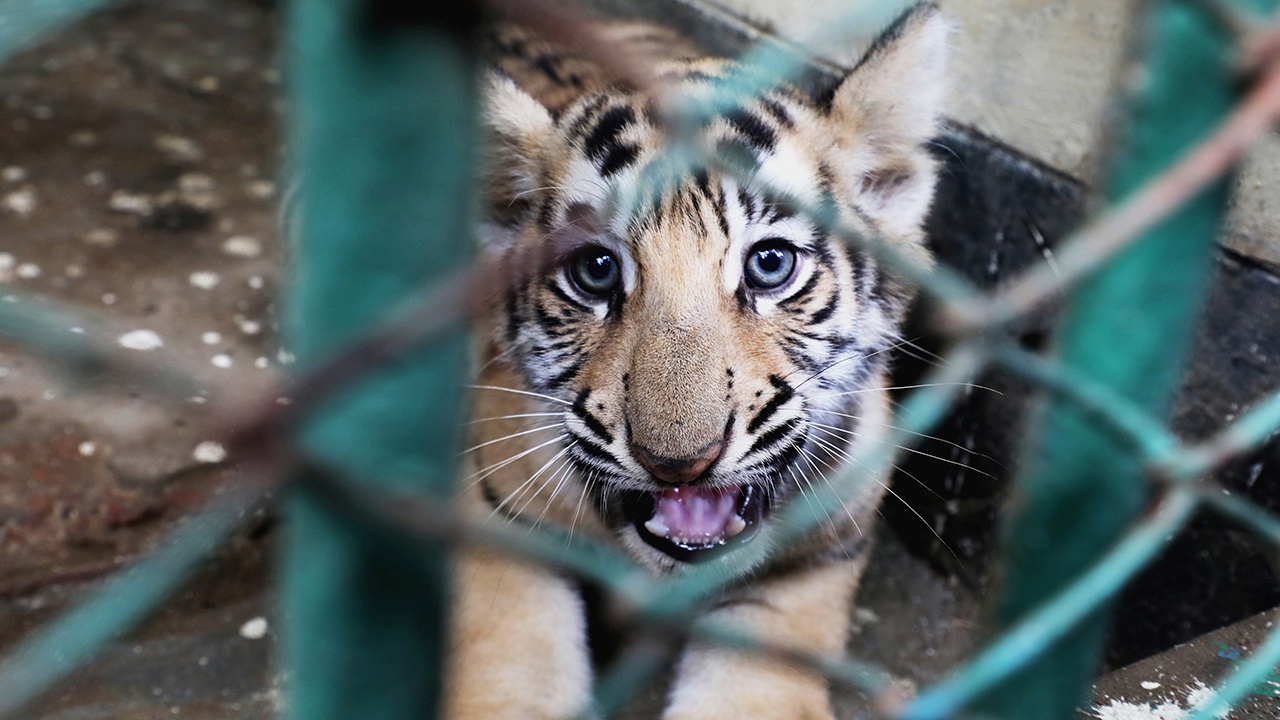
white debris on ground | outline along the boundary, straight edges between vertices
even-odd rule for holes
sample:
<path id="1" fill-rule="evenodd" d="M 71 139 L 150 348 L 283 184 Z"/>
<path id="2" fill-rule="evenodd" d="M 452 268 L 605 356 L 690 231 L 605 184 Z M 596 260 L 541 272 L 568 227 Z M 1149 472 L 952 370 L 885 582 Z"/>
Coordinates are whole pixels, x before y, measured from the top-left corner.
<path id="1" fill-rule="evenodd" d="M 197 161 L 203 159 L 204 155 L 203 150 L 198 143 L 191 139 L 174 135 L 160 135 L 155 138 L 155 147 L 173 159 L 184 161 Z"/>
<path id="2" fill-rule="evenodd" d="M 1183 720 L 1210 702 L 1214 696 L 1214 691 L 1198 680 L 1192 680 L 1193 684 L 1187 689 L 1185 698 L 1180 701 L 1176 699 L 1163 699 L 1159 702 L 1138 703 L 1121 700 L 1112 700 L 1103 705 L 1095 705 L 1091 712 L 1093 716 L 1102 720 Z M 1217 718 L 1225 718 L 1229 711 L 1224 711 L 1217 714 Z M 1149 683 L 1143 682 L 1144 688 Z"/>
<path id="3" fill-rule="evenodd" d="M 149 195 L 131 193 L 121 190 L 114 191 L 108 201 L 108 207 L 112 210 L 117 212 L 141 215 L 150 215 L 154 209 L 153 200 Z"/>
<path id="4" fill-rule="evenodd" d="M 117 340 L 118 344 L 127 349 L 143 351 L 149 351 L 157 349 L 164 346 L 162 338 L 153 331 L 145 329 L 139 329 L 121 335 Z"/>
<path id="5" fill-rule="evenodd" d="M 198 444 L 194 449 L 192 455 L 193 459 L 201 463 L 219 463 L 226 459 L 227 453 L 225 449 L 220 443 L 213 441 L 205 441 Z"/>
<path id="6" fill-rule="evenodd" d="M 247 318 L 241 315 L 235 315 L 233 319 L 242 333 L 249 335 L 257 335 L 261 330 L 261 323 Z"/>
<path id="7" fill-rule="evenodd" d="M 243 637 L 249 639 L 262 639 L 267 633 L 268 627 L 268 623 L 265 617 L 258 616 L 247 621 L 240 627 L 239 634 Z"/>
<path id="8" fill-rule="evenodd" d="M 227 239 L 222 245 L 222 250 L 225 254 L 238 257 L 249 258 L 258 257 L 262 252 L 262 246 L 260 241 L 254 237 L 239 235 Z"/>
<path id="9" fill-rule="evenodd" d="M 199 289 L 210 290 L 217 286 L 221 280 L 220 276 L 216 272 L 208 271 L 197 271 L 191 273 L 189 277 L 189 281 L 191 285 Z"/>
<path id="10" fill-rule="evenodd" d="M 6 194 L 3 198 L 3 207 L 15 214 L 22 216 L 28 215 L 36 208 L 36 197 L 34 189 L 30 187 L 24 187 L 26 188 Z"/>
<path id="11" fill-rule="evenodd" d="M 245 190 L 248 195 L 254 198 L 262 200 L 271 198 L 275 192 L 275 184 L 269 181 L 263 180 L 256 180 L 250 182 L 245 185 Z"/>
<path id="12" fill-rule="evenodd" d="M 115 246 L 119 239 L 119 234 L 116 230 L 108 228 L 98 228 L 88 231 L 83 237 L 83 241 L 91 245 L 95 245 L 105 247 Z"/>

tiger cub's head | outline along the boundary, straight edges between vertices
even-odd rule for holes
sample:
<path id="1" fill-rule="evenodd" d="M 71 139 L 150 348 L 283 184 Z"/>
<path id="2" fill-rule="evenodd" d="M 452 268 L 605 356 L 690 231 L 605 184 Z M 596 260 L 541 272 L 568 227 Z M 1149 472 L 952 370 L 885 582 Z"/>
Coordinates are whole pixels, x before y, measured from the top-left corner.
<path id="1" fill-rule="evenodd" d="M 476 400 L 474 485 L 500 514 L 613 536 L 649 566 L 668 567 L 714 555 L 752 538 L 780 504 L 799 498 L 866 428 L 867 403 L 880 403 L 887 351 L 896 341 L 910 291 L 870 258 L 851 249 L 760 189 L 767 184 L 811 205 L 833 207 L 850 223 L 869 223 L 908 252 L 925 259 L 921 228 L 933 194 L 936 166 L 925 146 L 937 130 L 949 23 L 931 6 L 921 6 L 901 18 L 832 92 L 818 98 L 784 87 L 728 109 L 701 128 L 702 141 L 747 159 L 753 170 L 747 181 L 713 170 L 695 170 L 654 185 L 667 161 L 653 97 L 614 88 L 588 94 L 554 115 L 505 77 L 490 83 L 488 121 L 492 132 L 486 248 L 499 253 L 556 243 L 557 263 L 530 268 L 508 300 L 489 317 Z M 727 60 L 701 60 L 664 66 L 660 74 L 674 92 L 696 97 L 736 71 Z"/>

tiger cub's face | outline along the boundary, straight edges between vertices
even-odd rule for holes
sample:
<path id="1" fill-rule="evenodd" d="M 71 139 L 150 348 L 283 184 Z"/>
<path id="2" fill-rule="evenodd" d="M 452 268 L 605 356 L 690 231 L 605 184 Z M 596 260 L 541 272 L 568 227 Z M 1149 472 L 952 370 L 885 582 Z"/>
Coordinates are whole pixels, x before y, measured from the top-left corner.
<path id="1" fill-rule="evenodd" d="M 587 95 L 555 117 L 505 78 L 491 82 L 489 119 L 494 138 L 488 180 L 488 250 L 502 252 L 555 244 L 556 263 L 530 269 L 508 301 L 490 316 L 476 401 L 475 484 L 495 511 L 532 522 L 548 521 L 615 537 L 640 560 L 659 569 L 699 560 L 752 539 L 780 504 L 797 499 L 842 460 L 850 441 L 866 431 L 860 409 L 879 393 L 888 350 L 895 341 L 909 292 L 881 267 L 762 192 L 766 183 L 810 204 L 833 206 L 852 224 L 868 223 L 923 258 L 921 226 L 932 196 L 935 170 L 924 145 L 936 131 L 947 26 L 933 8 L 922 8 L 905 17 L 883 37 L 829 98 L 812 99 L 793 89 L 776 90 L 724 113 L 704 128 L 704 142 L 750 158 L 756 180 L 746 182 L 712 171 L 695 171 L 650 190 L 665 147 L 650 97 L 614 90 Z M 663 68 L 673 92 L 697 96 L 734 69 L 725 61 L 707 60 Z"/>

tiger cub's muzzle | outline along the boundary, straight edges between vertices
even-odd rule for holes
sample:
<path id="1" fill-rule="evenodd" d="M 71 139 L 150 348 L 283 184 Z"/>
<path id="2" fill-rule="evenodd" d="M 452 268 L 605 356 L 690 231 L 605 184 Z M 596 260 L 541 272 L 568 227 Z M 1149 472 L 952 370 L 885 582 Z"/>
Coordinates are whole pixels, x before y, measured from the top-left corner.
<path id="1" fill-rule="evenodd" d="M 713 441 L 691 456 L 683 458 L 665 457 L 635 442 L 630 445 L 631 454 L 658 484 L 668 486 L 651 492 L 629 491 L 623 503 L 623 512 L 646 543 L 676 560 L 684 562 L 699 562 L 752 538 L 766 510 L 764 499 L 768 494 L 750 484 L 714 486 L 699 482 L 718 461 L 727 443 L 727 437 Z M 732 416 L 725 428 L 726 435 L 732 430 Z"/>

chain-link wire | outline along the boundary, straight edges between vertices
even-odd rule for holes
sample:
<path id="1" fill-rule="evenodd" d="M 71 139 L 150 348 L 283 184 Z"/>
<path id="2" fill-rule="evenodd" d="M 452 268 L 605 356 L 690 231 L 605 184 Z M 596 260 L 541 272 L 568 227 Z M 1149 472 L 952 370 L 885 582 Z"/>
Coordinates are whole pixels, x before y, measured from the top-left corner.
<path id="1" fill-rule="evenodd" d="M 510 286 L 493 281 L 552 258 L 507 257 L 420 296 L 406 282 L 375 311 L 387 319 L 367 333 L 358 324 L 315 344 L 307 369 L 287 391 L 296 402 L 286 411 L 274 403 L 228 405 L 214 428 L 253 478 L 175 532 L 168 545 L 107 582 L 88 600 L 49 625 L 0 663 L 0 717 L 7 717 L 151 611 L 226 537 L 271 484 L 263 475 L 292 478 L 325 534 L 368 533 L 361 550 L 438 556 L 443 543 L 481 544 L 569 570 L 624 597 L 640 625 L 651 628 L 597 682 L 593 711 L 604 717 L 623 706 L 670 662 L 673 643 L 687 638 L 777 657 L 821 672 L 837 684 L 864 691 L 882 715 L 914 720 L 957 716 L 1004 682 L 1002 694 L 1026 693 L 1027 669 L 1052 656 L 1063 637 L 1089 622 L 1202 506 L 1229 516 L 1280 547 L 1280 518 L 1209 483 L 1205 476 L 1224 462 L 1256 448 L 1280 430 L 1280 394 L 1264 401 L 1206 441 L 1185 445 L 1160 422 L 1163 397 L 1136 399 L 1088 366 L 1043 358 L 989 339 L 985 331 L 1022 317 L 1054 294 L 1083 282 L 1095 292 L 1099 270 L 1148 240 L 1145 234 L 1196 197 L 1209 217 L 1221 213 L 1221 198 L 1203 194 L 1280 115 L 1280 52 L 1275 52 L 1275 26 L 1248 13 L 1274 6 L 1163 0 L 1148 8 L 1153 58 L 1177 37 L 1201 44 L 1209 57 L 1227 25 L 1254 63 L 1251 90 L 1221 123 L 1209 107 L 1203 126 L 1190 128 L 1196 146 L 1171 165 L 1174 140 L 1143 138 L 1159 149 L 1154 177 L 1129 176 L 1123 198 L 1057 249 L 1056 268 L 1042 263 L 988 295 L 947 267 L 930 267 L 902 254 L 864 223 L 852 224 L 767 186 L 761 189 L 916 283 L 938 306 L 940 322 L 961 339 L 904 404 L 887 441 L 815 496 L 813 506 L 794 504 L 781 512 L 769 542 L 758 542 L 680 576 L 656 581 L 619 552 L 565 539 L 549 530 L 517 531 L 469 522 L 446 505 L 413 489 L 368 482 L 378 469 L 312 450 L 296 461 L 295 430 L 316 413 L 332 415 L 334 397 L 346 397 L 380 367 L 441 339 Z M 940 420 L 964 384 L 991 365 L 1031 380 L 1070 413 L 1095 421 L 1120 459 L 1156 482 L 1157 504 L 1135 521 L 1122 508 L 1111 520 L 1124 533 L 1101 539 L 1100 552 L 1055 588 L 1038 587 L 993 640 L 951 676 L 908 701 L 894 694 L 885 671 L 860 660 L 810 656 L 762 641 L 745 630 L 698 621 L 690 611 L 755 565 L 763 552 L 804 535 L 855 486 L 889 468 L 898 450 Z M 325 104 L 374 103 L 385 114 L 416 107 L 392 79 L 468 67 L 467 53 L 439 31 L 472 15 L 379 16 L 377 2 L 297 0 L 289 16 L 294 39 L 318 55 L 337 53 L 328 71 L 366 95 L 337 101 L 333 87 L 300 100 L 332 132 L 349 132 L 359 113 L 342 120 L 325 115 Z M 347 682 L 316 689 L 337 668 L 355 666 L 355 674 L 386 673 L 386 666 L 358 667 L 390 644 L 357 651 L 369 633 L 386 636 L 385 619 L 353 620 L 372 606 L 343 607 L 371 591 L 354 586 L 332 590 L 319 612 L 347 613 L 352 632 L 336 657 L 327 656 L 293 682 L 295 717 L 407 717 L 439 700 L 431 682 L 415 697 L 392 701 L 378 691 L 404 673 L 364 688 Z M 139 365 L 93 337 L 60 332 L 67 309 L 23 299 L 0 305 L 0 333 L 64 366 L 71 377 L 123 373 L 148 378 L 160 392 L 182 392 L 182 371 Z M 664 104 L 674 162 L 682 168 L 710 165 L 739 177 L 751 172 L 698 147 L 688 130 L 725 107 L 794 78 L 805 66 L 800 56 L 765 45 L 741 59 L 749 69 L 701 104 L 673 96 Z M 101 4 L 90 1 L 52 3 L 12 1 L 0 11 L 0 60 L 41 32 Z M 492 2 L 492 7 L 544 28 L 589 54 L 605 49 L 578 13 L 540 2 Z M 1206 720 L 1246 694 L 1280 659 L 1279 630 L 1218 687 L 1216 697 L 1191 717 Z M 463 121 L 452 116 L 420 131 L 438 141 L 466 138 Z M 1074 712 L 1084 686 L 1037 700 L 1055 703 L 1059 717 Z M 1211 59 L 1220 96 L 1234 80 L 1227 53 Z M 344 230 L 367 242 L 366 210 L 348 208 Z M 611 56 L 603 65 L 643 80 L 643 68 Z M 332 580 L 299 571 L 302 595 Z M 359 130 L 378 142 L 380 132 L 414 132 L 372 122 Z M 439 669 L 439 657 L 404 666 L 409 674 Z M 1097 649 L 1086 648 L 1067 661 L 1092 667 Z M 294 140 L 303 156 L 324 138 L 302 135 Z M 430 174 L 412 177 L 406 192 L 441 181 Z M 1032 473 L 1022 480 L 1033 492 L 1053 483 Z M 312 644 L 286 653 L 295 664 L 316 652 Z M 1153 61 L 1145 70 L 1158 75 L 1139 96 L 1172 70 Z M 1173 331 L 1185 337 L 1189 318 L 1170 314 Z M 1007 718 L 1015 706 L 1003 701 L 983 710 Z M 422 573 L 412 560 L 396 556 L 389 566 Z M 465 160 L 453 158 L 441 172 L 466 174 Z M 305 174 L 335 157 L 323 156 L 299 164 Z M 317 607 L 301 596 L 295 612 L 314 615 Z M 1206 230 L 1194 239 L 1203 255 L 1213 239 Z M 318 70 L 299 61 L 294 70 L 303 79 Z M 449 247 L 455 236 L 441 232 L 434 247 Z M 837 35 L 862 27 L 852 20 L 834 29 Z M 446 376 L 431 374 L 415 382 L 442 384 Z M 313 257 L 332 249 L 302 247 L 301 252 Z M 339 555 L 354 548 L 336 543 L 328 549 Z M 370 168 L 388 162 L 384 156 L 369 156 Z M 332 311 L 321 298 L 312 312 Z M 411 176 L 414 158 L 399 159 Z M 1076 318 L 1088 328 L 1098 317 Z"/>

